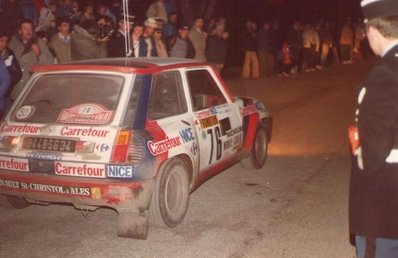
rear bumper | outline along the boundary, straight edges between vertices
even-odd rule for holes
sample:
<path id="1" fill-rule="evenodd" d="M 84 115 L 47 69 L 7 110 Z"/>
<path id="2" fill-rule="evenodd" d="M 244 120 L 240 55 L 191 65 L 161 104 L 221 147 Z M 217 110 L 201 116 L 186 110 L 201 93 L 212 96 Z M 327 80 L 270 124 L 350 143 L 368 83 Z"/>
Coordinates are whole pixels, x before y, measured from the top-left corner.
<path id="1" fill-rule="evenodd" d="M 0 194 L 21 197 L 31 201 L 51 203 L 69 203 L 77 207 L 88 209 L 94 209 L 98 207 L 108 207 L 116 209 L 118 211 L 130 210 L 141 211 L 148 210 L 150 203 L 155 183 L 154 180 L 140 181 L 126 181 L 98 179 L 76 178 L 28 173 L 17 173 L 14 171 L 0 170 Z"/>

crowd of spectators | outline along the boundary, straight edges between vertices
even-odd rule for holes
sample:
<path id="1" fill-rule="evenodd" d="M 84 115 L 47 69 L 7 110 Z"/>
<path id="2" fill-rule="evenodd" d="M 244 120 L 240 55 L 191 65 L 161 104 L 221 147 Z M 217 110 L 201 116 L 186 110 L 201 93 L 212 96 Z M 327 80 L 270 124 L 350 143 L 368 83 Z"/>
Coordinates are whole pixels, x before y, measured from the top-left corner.
<path id="1" fill-rule="evenodd" d="M 141 22 L 122 10 L 122 0 L 101 1 L 49 0 L 0 0 L 0 52 L 2 59 L 0 70 L 0 112 L 3 112 L 7 102 L 12 102 L 21 91 L 30 76 L 30 67 L 39 64 L 60 64 L 78 60 L 97 59 L 111 57 L 168 57 L 191 58 L 212 63 L 220 71 L 225 64 L 228 33 L 225 30 L 225 19 L 212 20 L 209 24 L 209 28 L 204 29 L 204 20 L 200 17 L 195 18 L 193 24 L 187 24 L 179 20 L 177 7 L 174 0 L 154 0 L 147 10 L 145 19 Z M 4 72 L 7 67 L 8 73 Z"/>
<path id="2" fill-rule="evenodd" d="M 220 72 L 225 66 L 229 34 L 226 30 L 226 18 L 207 20 L 197 16 L 191 25 L 179 20 L 178 8 L 174 0 L 154 0 L 147 9 L 145 18 L 141 21 L 122 11 L 122 0 L 112 0 L 99 2 L 68 0 L 0 0 L 0 53 L 4 64 L 8 71 L 8 80 L 1 71 L 0 112 L 4 110 L 5 103 L 13 101 L 23 88 L 30 75 L 29 71 L 33 65 L 42 64 L 65 63 L 77 60 L 95 59 L 111 57 L 171 57 L 190 58 L 211 63 Z M 282 30 L 277 22 L 263 21 L 259 27 L 254 20 L 247 21 L 244 32 L 240 34 L 242 39 L 241 46 L 244 57 L 242 78 L 253 78 L 268 77 L 276 75 L 283 76 L 325 68 L 333 60 L 347 65 L 362 55 L 360 51 L 363 39 L 363 29 L 360 22 L 352 23 L 348 18 L 346 23 L 341 29 L 338 40 L 333 35 L 329 22 L 306 23 L 294 22 L 289 30 Z"/>
<path id="3" fill-rule="evenodd" d="M 350 18 L 347 18 L 344 24 L 336 30 L 336 25 L 332 25 L 327 21 L 321 20 L 317 22 L 311 22 L 303 23 L 299 21 L 294 21 L 289 29 L 281 29 L 277 21 L 264 21 L 259 27 L 256 22 L 252 20 L 246 21 L 246 29 L 243 35 L 243 48 L 245 53 L 242 74 L 242 78 L 259 78 L 263 76 L 269 77 L 274 75 L 283 76 L 289 76 L 293 74 L 309 72 L 322 69 L 329 66 L 332 62 L 346 64 L 351 64 L 355 61 L 361 60 L 367 57 L 370 53 L 370 49 L 365 36 L 363 24 L 360 18 L 353 23 Z"/>

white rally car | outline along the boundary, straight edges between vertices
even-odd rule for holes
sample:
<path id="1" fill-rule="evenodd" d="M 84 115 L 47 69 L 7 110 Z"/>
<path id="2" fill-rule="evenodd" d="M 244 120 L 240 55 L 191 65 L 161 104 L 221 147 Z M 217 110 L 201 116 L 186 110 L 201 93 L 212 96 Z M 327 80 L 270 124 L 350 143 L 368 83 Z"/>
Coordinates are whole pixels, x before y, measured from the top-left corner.
<path id="1" fill-rule="evenodd" d="M 267 148 L 271 132 L 271 117 L 263 104 L 254 98 L 232 97 L 221 78 L 210 65 L 186 59 L 147 59 L 122 58 L 86 61 L 62 65 L 39 66 L 34 68 L 32 77 L 0 125 L 0 194 L 5 196 L 11 206 L 21 209 L 31 203 L 69 203 L 82 210 L 94 210 L 100 207 L 109 207 L 117 210 L 119 220 L 117 234 L 123 237 L 146 238 L 149 225 L 164 225 L 172 228 L 182 221 L 187 211 L 190 193 L 206 179 L 239 161 L 244 165 L 257 169 L 263 167 L 267 154 Z"/>

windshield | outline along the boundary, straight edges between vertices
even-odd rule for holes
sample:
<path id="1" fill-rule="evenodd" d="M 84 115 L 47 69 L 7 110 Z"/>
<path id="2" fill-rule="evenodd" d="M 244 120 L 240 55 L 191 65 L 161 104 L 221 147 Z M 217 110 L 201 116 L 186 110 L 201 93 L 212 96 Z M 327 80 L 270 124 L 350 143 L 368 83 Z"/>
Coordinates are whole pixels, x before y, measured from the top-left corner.
<path id="1" fill-rule="evenodd" d="M 91 124 L 102 125 L 110 123 L 117 108 L 118 101 L 123 85 L 123 78 L 118 76 L 106 75 L 74 74 L 61 74 L 56 75 L 45 75 L 36 80 L 23 100 L 13 112 L 12 117 L 14 121 L 23 122 L 53 123 L 80 124 Z"/>

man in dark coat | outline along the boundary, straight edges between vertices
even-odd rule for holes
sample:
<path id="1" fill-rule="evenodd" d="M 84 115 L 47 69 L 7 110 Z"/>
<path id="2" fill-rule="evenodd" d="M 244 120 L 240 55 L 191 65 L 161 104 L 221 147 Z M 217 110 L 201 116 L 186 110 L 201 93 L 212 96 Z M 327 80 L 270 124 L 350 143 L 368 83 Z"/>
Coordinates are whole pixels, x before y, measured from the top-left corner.
<path id="1" fill-rule="evenodd" d="M 367 36 L 374 53 L 382 57 L 380 62 L 373 69 L 364 83 L 359 89 L 358 100 L 358 108 L 356 112 L 356 127 L 350 128 L 350 137 L 353 153 L 353 160 L 350 187 L 349 206 L 349 215 L 350 233 L 355 236 L 357 252 L 358 257 L 374 257 L 387 258 L 398 257 L 398 100 L 398 6 L 396 0 L 363 0 L 362 4 L 365 20 Z"/>
<path id="2" fill-rule="evenodd" d="M 125 57 L 126 55 L 126 37 L 130 37 L 130 32 L 133 22 L 133 16 L 130 16 L 125 19 L 124 16 L 121 16 L 118 22 L 118 30 L 114 32 L 109 42 L 108 43 L 108 57 Z"/>

